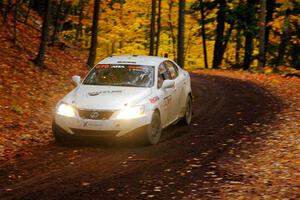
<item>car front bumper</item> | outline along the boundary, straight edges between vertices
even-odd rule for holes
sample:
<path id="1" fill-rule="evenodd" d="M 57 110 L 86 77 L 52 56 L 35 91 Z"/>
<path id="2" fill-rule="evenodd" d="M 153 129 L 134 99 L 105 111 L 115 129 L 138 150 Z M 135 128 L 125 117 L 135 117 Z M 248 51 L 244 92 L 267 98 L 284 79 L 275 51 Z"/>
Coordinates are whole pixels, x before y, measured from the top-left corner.
<path id="1" fill-rule="evenodd" d="M 83 119 L 79 117 L 68 117 L 56 114 L 54 117 L 54 123 L 59 126 L 61 130 L 70 135 L 93 136 L 99 137 L 110 136 L 118 137 L 126 135 L 133 132 L 137 129 L 145 126 L 151 123 L 151 115 L 144 115 L 138 118 L 130 119 L 119 119 L 99 120 Z"/>

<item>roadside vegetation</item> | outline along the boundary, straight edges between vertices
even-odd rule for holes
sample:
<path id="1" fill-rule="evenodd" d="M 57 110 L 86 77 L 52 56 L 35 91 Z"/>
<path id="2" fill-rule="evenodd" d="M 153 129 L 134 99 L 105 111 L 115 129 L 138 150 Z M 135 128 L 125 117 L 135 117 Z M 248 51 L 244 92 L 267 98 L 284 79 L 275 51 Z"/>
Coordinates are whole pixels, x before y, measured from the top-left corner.
<path id="1" fill-rule="evenodd" d="M 211 188 L 203 189 L 212 197 L 218 197 L 230 199 L 242 197 L 270 199 L 298 198 L 300 154 L 300 78 L 300 2 L 295 0 L 216 0 L 179 0 L 100 0 L 0 0 L 0 159 L 1 163 L 14 163 L 20 158 L 29 157 L 34 152 L 33 147 L 47 145 L 53 142 L 51 127 L 53 110 L 57 101 L 75 86 L 71 82 L 71 75 L 84 75 L 97 61 L 108 56 L 128 54 L 166 56 L 178 62 L 182 67 L 202 76 L 210 75 L 224 76 L 253 82 L 281 100 L 281 102 L 274 102 L 273 106 L 283 106 L 276 115 L 273 123 L 265 127 L 260 127 L 259 121 L 247 127 L 248 133 L 238 141 L 231 140 L 226 143 L 245 143 L 238 150 L 244 154 L 237 154 L 234 148 L 219 163 L 223 168 L 207 174 L 208 177 L 215 179 L 222 189 L 216 194 L 211 193 Z M 246 182 L 239 179 L 223 181 L 222 170 L 232 174 L 239 174 L 246 177 Z M 184 194 L 186 199 L 197 198 L 197 188 L 190 193 Z M 251 138 L 251 132 L 261 132 L 261 137 Z M 259 148 L 249 148 L 249 146 L 259 146 Z"/>

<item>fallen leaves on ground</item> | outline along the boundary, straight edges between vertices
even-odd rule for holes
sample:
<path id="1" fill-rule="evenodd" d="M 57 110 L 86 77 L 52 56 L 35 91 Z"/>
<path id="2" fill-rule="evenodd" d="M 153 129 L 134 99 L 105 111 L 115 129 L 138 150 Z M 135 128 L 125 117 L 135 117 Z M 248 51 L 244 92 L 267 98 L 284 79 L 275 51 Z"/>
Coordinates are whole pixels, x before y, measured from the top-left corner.
<path id="1" fill-rule="evenodd" d="M 10 31 L 12 25 L 10 20 L 6 28 L 1 29 L 0 34 L 1 42 L 0 55 L 1 59 L 0 64 L 0 126 L 0 160 L 8 160 L 31 152 L 25 147 L 29 147 L 46 144 L 53 140 L 51 131 L 52 115 L 55 104 L 60 98 L 74 87 L 71 81 L 71 76 L 77 74 L 82 76 L 87 70 L 85 63 L 84 53 L 72 49 L 60 50 L 56 47 L 48 47 L 45 59 L 45 68 L 40 68 L 36 67 L 31 60 L 35 58 L 38 49 L 39 41 L 39 31 L 29 28 L 22 23 L 18 23 L 18 29 L 22 29 L 27 30 L 18 33 L 18 39 L 17 46 L 12 46 Z"/>
<path id="2" fill-rule="evenodd" d="M 241 79 L 245 81 L 251 81 L 266 89 L 271 94 L 279 97 L 283 103 L 281 111 L 276 114 L 274 122 L 267 127 L 263 127 L 258 123 L 254 123 L 250 126 L 245 128 L 250 132 L 259 131 L 261 136 L 254 139 L 241 138 L 240 141 L 226 141 L 241 144 L 237 152 L 233 146 L 224 157 L 217 162 L 215 171 L 205 173 L 210 177 L 214 179 L 215 187 L 206 187 L 204 182 L 198 183 L 191 183 L 191 191 L 182 199 L 199 199 L 198 193 L 203 194 L 204 189 L 207 199 L 213 198 L 224 199 L 300 199 L 300 100 L 300 79 L 296 77 L 291 77 L 287 78 L 279 75 L 270 75 L 256 74 L 237 71 L 209 70 L 199 70 L 194 73 L 205 75 L 218 75 Z M 275 101 L 273 106 L 278 106 Z"/>
<path id="3" fill-rule="evenodd" d="M 275 120 L 266 127 L 257 122 L 253 123 L 244 128 L 250 134 L 246 134 L 237 141 L 233 139 L 224 142 L 223 146 L 230 146 L 226 144 L 236 144 L 241 145 L 238 149 L 231 145 L 231 148 L 223 158 L 209 165 L 204 177 L 213 180 L 214 186 L 209 185 L 210 181 L 202 180 L 194 177 L 190 184 L 184 188 L 176 189 L 170 194 L 170 198 L 174 199 L 179 195 L 184 196 L 184 199 L 197 199 L 199 193 L 206 193 L 206 198 L 237 199 L 282 199 L 286 198 L 299 199 L 300 184 L 300 79 L 296 77 L 286 77 L 274 74 L 265 75 L 236 71 L 214 70 L 200 70 L 195 72 L 203 76 L 210 75 L 226 76 L 252 82 L 266 89 L 266 94 L 278 96 L 283 103 L 281 111 L 274 115 Z M 28 30 L 20 33 L 24 41 L 18 41 L 18 47 L 12 47 L 9 33 L 4 30 L 0 32 L 1 44 L 0 55 L 1 59 L 0 64 L 0 92 L 1 96 L 0 103 L 0 160 L 9 160 L 18 156 L 30 153 L 30 147 L 47 144 L 53 140 L 51 129 L 52 112 L 56 103 L 60 98 L 74 87 L 70 79 L 72 75 L 77 74 L 82 75 L 87 71 L 84 62 L 84 57 L 82 53 L 71 50 L 62 51 L 54 47 L 48 47 L 46 59 L 46 67 L 42 69 L 37 68 L 29 60 L 34 58 L 37 51 L 39 34 L 36 30 Z M 173 169 L 169 165 L 164 171 L 168 176 L 167 182 L 156 180 L 157 185 L 149 190 L 144 189 L 139 193 L 149 198 L 155 198 L 167 188 L 176 185 L 174 178 L 170 176 L 185 178 L 202 167 L 201 160 L 209 157 L 211 152 L 203 152 L 199 157 L 186 160 L 186 167 L 182 169 Z M 133 165 L 137 162 L 146 160 L 130 156 L 121 166 Z M 261 136 L 251 138 L 251 132 L 259 131 Z M 81 186 L 90 187 L 90 182 L 81 182 Z M 107 192 L 115 192 L 115 187 L 107 188 Z M 229 123 L 226 127 L 234 127 L 236 123 Z M 273 102 L 273 106 L 279 106 L 279 102 Z M 68 160 L 73 165 L 73 157 Z M 11 176 L 12 180 L 19 178 Z M 195 122 L 192 126 L 199 126 Z M 241 115 L 240 111 L 235 115 Z M 12 191 L 8 187 L 6 191 Z"/>

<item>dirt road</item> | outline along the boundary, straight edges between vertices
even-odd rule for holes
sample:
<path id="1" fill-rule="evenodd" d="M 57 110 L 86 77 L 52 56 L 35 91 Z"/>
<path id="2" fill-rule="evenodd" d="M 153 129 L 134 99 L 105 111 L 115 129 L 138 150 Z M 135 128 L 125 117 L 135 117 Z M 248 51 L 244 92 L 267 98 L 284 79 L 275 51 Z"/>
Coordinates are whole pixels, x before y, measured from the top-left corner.
<path id="1" fill-rule="evenodd" d="M 238 149 L 240 144 L 233 142 L 247 133 L 247 128 L 258 121 L 261 126 L 269 124 L 272 120 L 273 113 L 281 107 L 274 107 L 273 101 L 278 104 L 278 100 L 263 89 L 250 82 L 218 76 L 193 75 L 192 80 L 193 90 L 195 98 L 193 124 L 188 127 L 177 125 L 171 127 L 164 131 L 163 139 L 158 145 L 141 147 L 123 143 L 106 144 L 106 143 L 87 145 L 59 146 L 55 144 L 37 148 L 33 150 L 33 155 L 26 158 L 21 158 L 14 163 L 0 163 L 0 199 L 131 199 L 181 199 L 192 191 L 191 183 L 199 183 L 198 187 L 206 187 L 205 193 L 198 189 L 198 197 L 206 199 L 208 192 L 213 195 L 218 196 L 218 182 L 206 175 L 213 169 L 222 177 L 221 181 L 241 179 L 244 177 L 234 177 L 222 171 L 218 171 L 217 161 L 227 154 L 234 145 Z M 255 137 L 258 132 L 248 136 Z"/>

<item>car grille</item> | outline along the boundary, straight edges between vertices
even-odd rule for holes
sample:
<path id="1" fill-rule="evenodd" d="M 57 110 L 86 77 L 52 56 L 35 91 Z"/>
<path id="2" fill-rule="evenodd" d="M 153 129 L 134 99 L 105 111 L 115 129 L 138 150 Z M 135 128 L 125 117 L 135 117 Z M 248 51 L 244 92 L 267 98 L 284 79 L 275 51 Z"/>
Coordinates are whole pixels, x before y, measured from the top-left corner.
<path id="1" fill-rule="evenodd" d="M 79 116 L 84 119 L 101 120 L 106 120 L 110 118 L 112 116 L 113 112 L 114 111 L 107 111 L 91 110 L 78 110 Z"/>
<path id="2" fill-rule="evenodd" d="M 84 136 L 97 136 L 102 137 L 115 136 L 120 132 L 117 130 L 90 130 L 80 129 L 76 129 L 72 128 L 71 130 L 75 133 L 73 134 Z"/>

